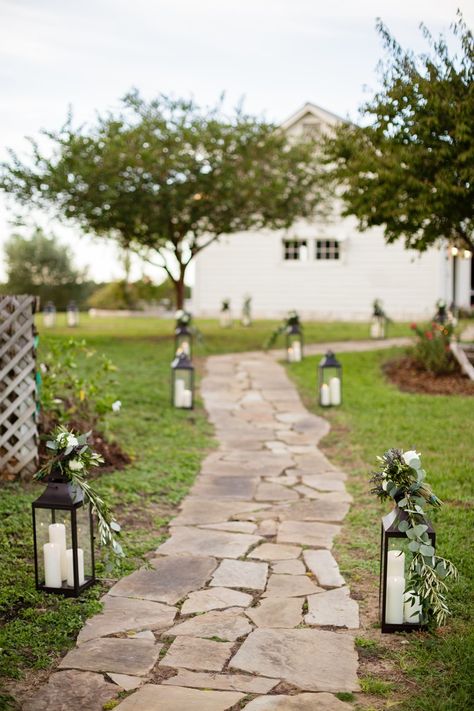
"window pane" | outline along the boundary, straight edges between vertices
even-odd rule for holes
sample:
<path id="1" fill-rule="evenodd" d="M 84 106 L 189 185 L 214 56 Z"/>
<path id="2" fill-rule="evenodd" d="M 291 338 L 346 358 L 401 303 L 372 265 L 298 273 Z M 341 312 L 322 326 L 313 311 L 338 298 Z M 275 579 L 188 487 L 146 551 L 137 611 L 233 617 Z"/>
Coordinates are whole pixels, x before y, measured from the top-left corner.
<path id="1" fill-rule="evenodd" d="M 340 255 L 340 246 L 338 241 L 334 240 L 316 240 L 315 247 L 315 256 L 317 260 L 335 260 L 339 259 Z"/>

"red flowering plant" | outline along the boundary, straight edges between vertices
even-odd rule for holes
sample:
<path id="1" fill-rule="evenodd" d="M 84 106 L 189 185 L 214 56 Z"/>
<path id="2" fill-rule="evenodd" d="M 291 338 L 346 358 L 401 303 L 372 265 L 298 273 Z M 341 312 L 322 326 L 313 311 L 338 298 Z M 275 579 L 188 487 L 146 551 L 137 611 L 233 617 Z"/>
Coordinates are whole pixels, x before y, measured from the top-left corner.
<path id="1" fill-rule="evenodd" d="M 412 356 L 421 368 L 438 375 L 450 373 L 457 369 L 458 365 L 450 350 L 450 344 L 454 337 L 454 325 L 449 322 L 444 324 L 433 322 L 428 325 L 419 325 L 412 323 L 410 327 L 417 334 L 417 341 L 411 353 Z"/>

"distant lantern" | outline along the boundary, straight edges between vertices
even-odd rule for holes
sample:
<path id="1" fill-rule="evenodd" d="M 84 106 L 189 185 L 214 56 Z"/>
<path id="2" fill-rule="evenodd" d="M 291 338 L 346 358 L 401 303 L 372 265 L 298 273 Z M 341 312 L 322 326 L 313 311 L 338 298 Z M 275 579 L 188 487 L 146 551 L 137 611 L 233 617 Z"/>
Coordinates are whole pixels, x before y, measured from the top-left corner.
<path id="1" fill-rule="evenodd" d="M 66 315 L 67 325 L 69 327 L 77 327 L 79 324 L 79 310 L 75 301 L 70 301 L 67 307 L 67 311 Z"/>
<path id="2" fill-rule="evenodd" d="M 93 518 L 90 503 L 85 502 L 82 490 L 68 480 L 58 470 L 57 474 L 51 474 L 45 491 L 32 505 L 34 541 L 35 576 L 37 589 L 50 593 L 57 593 L 72 597 L 76 597 L 95 582 Z"/>
<path id="3" fill-rule="evenodd" d="M 48 301 L 45 305 L 43 312 L 43 323 L 46 328 L 54 328 L 56 321 L 56 307 L 52 301 Z"/>
<path id="4" fill-rule="evenodd" d="M 192 356 L 193 335 L 187 324 L 178 322 L 175 329 L 175 354 L 185 353 L 191 360 Z"/>
<path id="5" fill-rule="evenodd" d="M 220 317 L 219 321 L 222 328 L 228 328 L 232 327 L 233 323 L 231 307 L 231 303 L 229 299 L 223 299 L 221 305 Z"/>
<path id="6" fill-rule="evenodd" d="M 403 521 L 408 521 L 408 516 L 406 512 L 396 506 L 389 514 L 382 518 L 381 529 L 380 572 L 379 602 L 381 629 L 382 633 L 418 630 L 423 627 L 422 609 L 419 597 L 412 591 L 406 589 L 410 573 L 409 568 L 412 555 L 409 548 L 410 541 L 405 532 L 399 531 L 399 524 Z M 430 540 L 430 545 L 435 549 L 436 535 L 430 522 L 425 518 L 426 532 Z"/>
<path id="7" fill-rule="evenodd" d="M 303 357 L 303 334 L 299 320 L 292 323 L 290 322 L 286 330 L 286 356 L 288 362 L 300 362 Z"/>
<path id="8" fill-rule="evenodd" d="M 342 400 L 342 367 L 340 363 L 336 358 L 333 352 L 329 350 L 320 362 L 318 373 L 318 382 L 319 404 L 324 407 L 341 405 Z"/>
<path id="9" fill-rule="evenodd" d="M 171 396 L 173 407 L 184 409 L 192 409 L 194 405 L 194 368 L 190 359 L 186 353 L 182 352 L 177 354 L 171 365 Z"/>
<path id="10" fill-rule="evenodd" d="M 387 325 L 388 319 L 382 307 L 381 303 L 378 299 L 374 301 L 373 308 L 373 312 L 370 325 L 370 337 L 377 340 L 387 338 Z"/>

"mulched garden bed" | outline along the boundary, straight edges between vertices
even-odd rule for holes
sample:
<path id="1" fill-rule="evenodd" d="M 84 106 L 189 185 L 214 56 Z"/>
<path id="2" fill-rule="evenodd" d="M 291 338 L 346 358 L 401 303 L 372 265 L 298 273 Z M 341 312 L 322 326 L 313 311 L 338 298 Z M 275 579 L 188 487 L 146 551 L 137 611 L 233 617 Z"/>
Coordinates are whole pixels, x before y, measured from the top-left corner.
<path id="1" fill-rule="evenodd" d="M 437 375 L 424 370 L 409 356 L 392 360 L 383 365 L 383 370 L 388 379 L 396 385 L 403 392 L 420 393 L 436 395 L 451 395 L 474 396 L 474 382 L 459 371 L 444 375 Z"/>

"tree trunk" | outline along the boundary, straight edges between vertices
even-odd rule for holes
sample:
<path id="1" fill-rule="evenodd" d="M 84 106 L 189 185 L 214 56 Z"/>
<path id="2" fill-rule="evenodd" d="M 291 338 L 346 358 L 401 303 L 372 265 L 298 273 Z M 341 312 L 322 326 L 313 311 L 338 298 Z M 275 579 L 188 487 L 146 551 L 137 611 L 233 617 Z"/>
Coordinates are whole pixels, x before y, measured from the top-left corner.
<path id="1" fill-rule="evenodd" d="M 185 285 L 184 281 L 185 271 L 185 266 L 180 265 L 180 274 L 178 279 L 174 281 L 175 290 L 176 298 L 176 309 L 184 309 L 185 293 Z"/>

